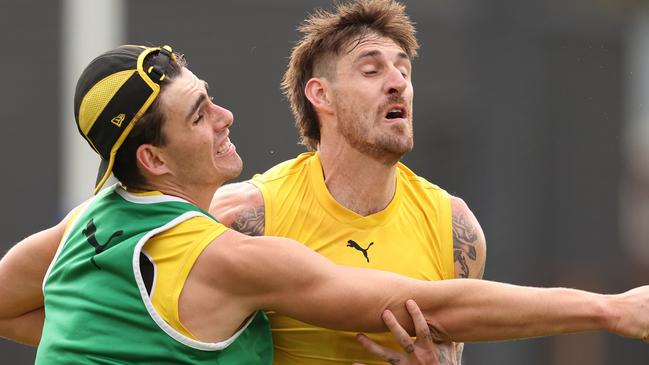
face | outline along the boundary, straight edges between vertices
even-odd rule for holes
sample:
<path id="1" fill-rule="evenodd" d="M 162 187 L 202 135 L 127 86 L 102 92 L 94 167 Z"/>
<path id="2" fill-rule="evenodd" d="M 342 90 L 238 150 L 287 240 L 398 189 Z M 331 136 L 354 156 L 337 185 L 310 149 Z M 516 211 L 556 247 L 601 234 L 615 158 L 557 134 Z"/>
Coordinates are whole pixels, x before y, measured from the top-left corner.
<path id="1" fill-rule="evenodd" d="M 236 152 L 236 148 L 229 140 L 229 128 L 233 122 L 233 116 L 231 112 L 213 103 L 212 99 L 208 94 L 207 83 L 199 79 L 189 69 L 183 68 L 181 73 L 164 89 L 160 96 L 161 107 L 165 116 L 163 131 L 167 144 L 160 149 L 172 173 L 180 184 L 188 186 L 205 186 L 209 187 L 218 186 L 240 174 L 242 167 L 242 160 Z"/>
<path id="2" fill-rule="evenodd" d="M 411 80 L 411 61 L 402 48 L 389 38 L 377 36 L 370 36 L 339 58 L 336 64 L 335 76 L 332 84 L 332 96 L 337 122 L 337 138 L 343 138 L 352 148 L 387 164 L 394 164 L 413 147 L 412 107 L 413 91 Z"/>

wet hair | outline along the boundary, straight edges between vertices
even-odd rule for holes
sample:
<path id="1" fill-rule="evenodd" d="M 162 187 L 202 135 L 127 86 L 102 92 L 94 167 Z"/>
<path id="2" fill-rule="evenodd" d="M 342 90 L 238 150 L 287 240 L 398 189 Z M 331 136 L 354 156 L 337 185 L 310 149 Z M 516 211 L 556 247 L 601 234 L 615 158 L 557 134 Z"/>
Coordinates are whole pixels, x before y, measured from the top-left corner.
<path id="1" fill-rule="evenodd" d="M 405 13 L 405 6 L 393 0 L 357 0 L 352 2 L 336 4 L 333 13 L 319 8 L 303 22 L 298 29 L 303 36 L 293 49 L 281 84 L 282 90 L 288 99 L 302 143 L 310 150 L 316 150 L 320 140 L 320 126 L 316 112 L 304 92 L 306 84 L 313 76 L 333 76 L 335 58 L 350 47 L 361 42 L 368 37 L 376 35 L 391 39 L 412 59 L 416 56 L 419 45 L 415 35 L 416 31 L 413 23 Z"/>

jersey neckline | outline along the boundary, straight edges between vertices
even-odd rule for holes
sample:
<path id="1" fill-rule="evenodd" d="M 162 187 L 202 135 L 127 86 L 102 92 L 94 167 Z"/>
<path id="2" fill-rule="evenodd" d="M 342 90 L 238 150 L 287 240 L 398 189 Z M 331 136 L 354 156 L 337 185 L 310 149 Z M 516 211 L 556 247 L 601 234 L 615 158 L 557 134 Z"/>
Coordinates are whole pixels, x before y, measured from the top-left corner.
<path id="1" fill-rule="evenodd" d="M 363 216 L 341 205 L 330 193 L 324 181 L 324 175 L 322 167 L 322 163 L 318 152 L 315 152 L 308 161 L 310 185 L 313 187 L 312 192 L 326 212 L 335 219 L 346 224 L 353 225 L 360 228 L 376 227 L 388 223 L 391 218 L 395 216 L 401 199 L 402 193 L 402 185 L 400 177 L 400 171 L 397 167 L 395 194 L 387 207 L 380 211 L 366 216 Z"/>

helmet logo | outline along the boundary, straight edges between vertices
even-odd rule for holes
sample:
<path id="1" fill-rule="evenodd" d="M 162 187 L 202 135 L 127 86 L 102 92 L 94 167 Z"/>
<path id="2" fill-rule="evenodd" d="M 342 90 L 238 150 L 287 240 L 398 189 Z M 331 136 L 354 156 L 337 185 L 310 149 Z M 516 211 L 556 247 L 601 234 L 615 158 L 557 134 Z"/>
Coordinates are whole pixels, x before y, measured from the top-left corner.
<path id="1" fill-rule="evenodd" d="M 125 118 L 125 114 L 122 113 L 114 117 L 110 122 L 118 127 L 122 127 L 121 126 Z"/>

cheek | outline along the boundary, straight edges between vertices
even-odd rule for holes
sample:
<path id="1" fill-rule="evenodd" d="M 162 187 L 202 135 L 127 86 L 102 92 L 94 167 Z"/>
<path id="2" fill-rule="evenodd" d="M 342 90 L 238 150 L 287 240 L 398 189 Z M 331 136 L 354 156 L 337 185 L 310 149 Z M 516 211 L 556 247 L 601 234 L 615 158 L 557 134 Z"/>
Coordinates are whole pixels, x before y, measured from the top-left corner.
<path id="1" fill-rule="evenodd" d="M 176 159 L 182 159 L 184 165 L 192 165 L 199 160 L 205 160 L 207 156 L 211 154 L 211 143 L 205 138 L 196 138 L 198 136 L 186 135 L 179 138 L 176 145 L 178 148 L 171 153 L 176 153 Z"/>
<path id="2" fill-rule="evenodd" d="M 191 133 L 187 135 L 186 143 L 194 149 L 199 151 L 205 148 L 210 148 L 213 142 L 213 135 L 206 129 L 194 129 Z"/>

